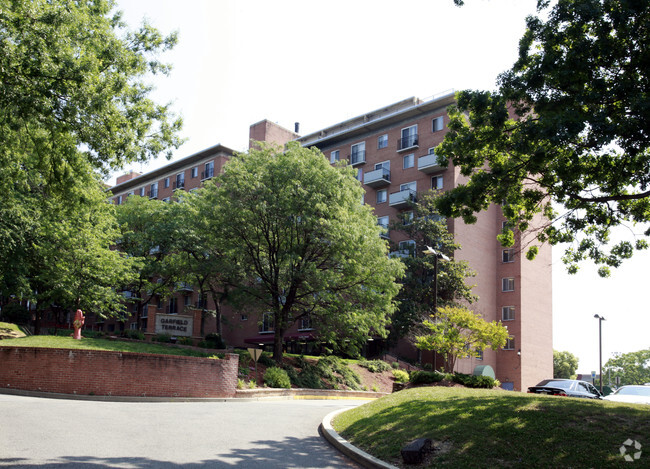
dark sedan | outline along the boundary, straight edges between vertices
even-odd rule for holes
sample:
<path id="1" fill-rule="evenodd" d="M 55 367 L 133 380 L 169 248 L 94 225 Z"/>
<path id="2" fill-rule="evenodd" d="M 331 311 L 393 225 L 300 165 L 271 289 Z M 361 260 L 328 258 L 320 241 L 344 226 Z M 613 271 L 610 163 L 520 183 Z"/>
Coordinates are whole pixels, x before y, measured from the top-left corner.
<path id="1" fill-rule="evenodd" d="M 602 399 L 601 393 L 591 384 L 585 381 L 564 379 L 548 379 L 539 383 L 535 386 L 528 388 L 528 393 L 544 394 L 549 395 L 563 396 L 594 399 Z"/>

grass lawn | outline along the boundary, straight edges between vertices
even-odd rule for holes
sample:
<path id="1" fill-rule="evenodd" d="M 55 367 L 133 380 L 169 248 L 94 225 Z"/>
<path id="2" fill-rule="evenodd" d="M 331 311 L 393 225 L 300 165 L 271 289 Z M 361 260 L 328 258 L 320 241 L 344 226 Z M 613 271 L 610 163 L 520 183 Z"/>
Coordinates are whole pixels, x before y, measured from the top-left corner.
<path id="1" fill-rule="evenodd" d="M 84 338 L 77 340 L 67 337 L 40 335 L 21 338 L 4 340 L 0 341 L 0 346 L 31 347 L 74 349 L 97 350 L 129 352 L 202 357 L 217 357 L 214 353 L 208 351 L 204 352 L 196 350 L 151 343 L 89 338 Z"/>
<path id="2" fill-rule="evenodd" d="M 512 467 L 593 468 L 620 467 L 626 464 L 619 450 L 623 442 L 629 439 L 636 440 L 643 445 L 641 459 L 629 465 L 650 468 L 650 406 L 621 404 L 561 397 L 539 396 L 523 393 L 494 390 L 436 387 L 421 387 L 398 392 L 341 414 L 334 420 L 334 428 L 350 442 L 384 461 L 401 466 L 400 448 L 411 440 L 423 437 L 433 440 L 435 451 L 424 467 L 469 467 L 473 468 Z"/>
<path id="3" fill-rule="evenodd" d="M 25 336 L 25 335 L 16 324 L 3 322 L 0 322 L 0 338 L 10 338 L 21 337 Z"/>

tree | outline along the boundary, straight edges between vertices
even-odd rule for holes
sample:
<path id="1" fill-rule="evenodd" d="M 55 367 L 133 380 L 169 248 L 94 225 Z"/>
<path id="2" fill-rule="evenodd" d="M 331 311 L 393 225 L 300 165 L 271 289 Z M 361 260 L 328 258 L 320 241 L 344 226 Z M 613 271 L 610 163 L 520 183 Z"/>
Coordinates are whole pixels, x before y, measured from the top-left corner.
<path id="1" fill-rule="evenodd" d="M 608 377 L 611 373 L 612 378 L 618 375 L 621 385 L 641 385 L 646 383 L 650 383 L 650 348 L 635 352 L 625 353 L 615 353 L 613 358 L 609 359 L 603 368 L 603 375 Z"/>
<path id="2" fill-rule="evenodd" d="M 439 309 L 435 316 L 431 315 L 431 319 L 425 320 L 422 325 L 427 334 L 416 337 L 416 347 L 422 350 L 434 351 L 442 355 L 444 359 L 444 372 L 453 373 L 457 358 L 477 357 L 486 348 L 497 350 L 505 345 L 509 336 L 507 328 L 497 321 L 487 322 L 478 314 L 466 308 L 457 306 L 446 306 Z"/>
<path id="3" fill-rule="evenodd" d="M 177 226 L 175 219 L 171 215 L 172 205 L 158 200 L 133 195 L 128 197 L 123 204 L 117 206 L 116 214 L 121 232 L 117 244 L 118 249 L 130 257 L 139 260 L 138 269 L 132 283 L 127 286 L 128 290 L 137 295 L 130 300 L 136 304 L 136 320 L 139 329 L 143 310 L 150 301 L 158 296 L 165 298 L 175 290 L 179 277 L 178 265 L 173 262 L 172 256 L 174 252 Z"/>
<path id="4" fill-rule="evenodd" d="M 435 296 L 438 306 L 450 306 L 462 301 L 469 303 L 475 302 L 477 298 L 472 292 L 473 285 L 468 285 L 467 280 L 475 276 L 466 261 L 460 261 L 453 258 L 455 252 L 462 247 L 455 242 L 453 234 L 449 233 L 446 220 L 436 212 L 435 201 L 439 195 L 433 191 L 425 194 L 419 194 L 417 203 L 414 204 L 412 211 L 406 212 L 406 216 L 392 225 L 392 229 L 405 233 L 408 239 L 415 242 L 409 256 L 402 258 L 406 268 L 405 275 L 401 282 L 402 286 L 397 297 L 398 310 L 393 318 L 391 329 L 395 338 L 410 336 L 414 326 L 419 325 L 430 315 Z M 437 294 L 434 280 L 435 270 L 433 257 L 423 253 L 428 246 L 434 246 L 436 250 L 449 257 L 450 261 L 438 262 L 437 283 Z"/>
<path id="5" fill-rule="evenodd" d="M 283 334 L 293 323 L 302 319 L 310 320 L 318 330 L 322 341 L 353 353 L 372 334 L 386 336 L 385 328 L 395 308 L 393 300 L 399 288 L 395 281 L 404 271 L 400 261 L 388 258 L 387 243 L 380 238 L 380 230 L 370 208 L 361 203 L 363 190 L 354 176 L 354 169 L 346 166 L 331 166 L 319 150 L 302 148 L 298 143 L 290 142 L 285 151 L 264 144 L 232 158 L 215 185 L 206 185 L 204 195 L 214 208 L 213 229 L 219 233 L 225 255 L 242 271 L 234 285 L 258 306 L 258 312 L 272 314 L 274 330 L 274 360 L 282 359 Z"/>
<path id="6" fill-rule="evenodd" d="M 553 378 L 574 379 L 577 371 L 579 361 L 577 357 L 568 351 L 559 351 L 553 350 Z"/>
<path id="7" fill-rule="evenodd" d="M 168 73 L 169 67 L 158 60 L 159 53 L 173 46 L 176 41 L 175 34 L 165 37 L 145 23 L 138 31 L 126 31 L 118 13 L 111 14 L 114 1 L 86 0 L 74 2 L 67 0 L 0 0 L 0 149 L 0 192 L 3 198 L 0 208 L 0 286 L 3 297 L 14 295 L 27 299 L 36 289 L 34 273 L 38 263 L 33 248 L 34 242 L 43 243 L 43 236 L 50 234 L 47 223 L 65 223 L 65 204 L 83 203 L 84 196 L 77 193 L 79 187 L 97 185 L 96 171 L 104 174 L 129 162 L 143 161 L 178 147 L 182 141 L 176 135 L 182 125 L 166 105 L 158 105 L 149 98 L 151 88 L 144 80 L 149 73 Z"/>
<path id="8" fill-rule="evenodd" d="M 464 91 L 457 93 L 457 104 L 449 110 L 449 132 L 436 150 L 441 163 L 453 162 L 469 180 L 440 198 L 439 209 L 445 216 L 460 217 L 467 223 L 475 222 L 474 213 L 486 209 L 490 203 L 501 203 L 509 225 L 499 237 L 503 245 L 513 245 L 513 228 L 536 229 L 539 241 L 552 243 L 573 243 L 565 252 L 564 261 L 572 273 L 577 271 L 577 263 L 588 258 L 600 266 L 599 275 L 606 276 L 636 249 L 646 249 L 650 214 L 650 124 L 648 111 L 650 39 L 650 3 L 633 0 L 582 0 L 557 2 L 548 12 L 549 1 L 539 0 L 538 13 L 548 13 L 548 20 L 532 17 L 527 18 L 527 30 L 520 42 L 518 60 L 510 70 L 500 75 L 496 92 Z M 645 231 L 642 235 L 610 245 L 610 230 L 620 225 L 641 225 Z M 527 256 L 533 259 L 538 248 L 530 247 Z M 563 214 L 557 213 L 555 207 L 562 207 Z M 542 214 L 546 221 L 539 224 Z"/>

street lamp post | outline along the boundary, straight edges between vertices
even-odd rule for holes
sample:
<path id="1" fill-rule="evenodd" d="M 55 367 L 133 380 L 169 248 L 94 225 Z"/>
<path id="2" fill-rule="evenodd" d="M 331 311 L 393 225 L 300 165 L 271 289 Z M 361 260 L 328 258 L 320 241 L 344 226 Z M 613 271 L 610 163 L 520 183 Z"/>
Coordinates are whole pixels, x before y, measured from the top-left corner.
<path id="1" fill-rule="evenodd" d="M 599 320 L 599 385 L 600 393 L 603 394 L 603 390 L 602 361 L 602 322 L 605 318 L 597 314 L 593 316 Z"/>
<path id="2" fill-rule="evenodd" d="M 434 293 L 433 306 L 433 310 L 434 316 L 437 315 L 438 282 L 437 278 L 438 276 L 438 260 L 441 259 L 446 261 L 450 261 L 450 258 L 439 251 L 434 250 L 431 246 L 427 246 L 427 249 L 422 252 L 426 255 L 434 255 L 434 276 L 433 280 L 434 284 L 433 287 Z M 433 356 L 434 363 L 433 364 L 434 372 L 436 369 L 436 353 L 434 350 Z"/>

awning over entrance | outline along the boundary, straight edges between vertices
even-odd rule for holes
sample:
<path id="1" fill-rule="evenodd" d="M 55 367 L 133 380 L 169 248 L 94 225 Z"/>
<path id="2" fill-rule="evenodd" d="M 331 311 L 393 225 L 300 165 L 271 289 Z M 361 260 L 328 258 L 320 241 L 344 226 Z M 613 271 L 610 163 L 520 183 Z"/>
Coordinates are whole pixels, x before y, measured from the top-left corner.
<path id="1" fill-rule="evenodd" d="M 274 334 L 261 334 L 256 336 L 245 338 L 244 341 L 245 343 L 254 344 L 270 344 L 274 342 Z M 299 341 L 311 341 L 315 340 L 314 335 L 310 332 L 303 333 L 297 333 L 285 335 L 283 339 L 284 342 Z"/>

